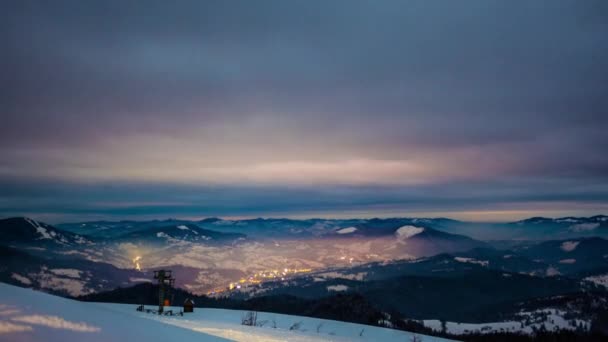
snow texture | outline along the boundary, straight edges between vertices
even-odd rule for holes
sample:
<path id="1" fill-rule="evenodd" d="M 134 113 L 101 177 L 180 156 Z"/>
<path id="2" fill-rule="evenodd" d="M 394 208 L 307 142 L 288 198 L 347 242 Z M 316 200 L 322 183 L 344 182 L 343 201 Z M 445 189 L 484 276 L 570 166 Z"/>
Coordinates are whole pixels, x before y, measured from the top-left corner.
<path id="1" fill-rule="evenodd" d="M 27 218 L 24 219 L 37 230 L 38 234 L 40 234 L 40 239 L 52 239 L 52 237 L 46 229 L 47 228 L 42 227 L 37 221 Z"/>
<path id="2" fill-rule="evenodd" d="M 562 243 L 560 247 L 563 251 L 568 252 L 574 251 L 576 249 L 580 242 L 578 241 L 566 241 Z"/>
<path id="3" fill-rule="evenodd" d="M 348 290 L 348 286 L 339 284 L 341 285 L 337 285 L 327 286 L 327 290 L 330 291 L 339 292 L 346 291 Z"/>
<path id="4" fill-rule="evenodd" d="M 173 340 L 178 341 L 237 341 L 260 342 L 292 341 L 301 342 L 326 341 L 409 341 L 414 334 L 404 331 L 314 318 L 259 312 L 257 316 L 258 327 L 241 325 L 241 319 L 247 312 L 236 310 L 194 308 L 196 312 L 173 317 L 137 312 L 136 305 L 80 302 L 0 283 L 0 311 L 11 310 L 9 314 L 0 316 L 0 341 L 46 341 L 50 342 L 83 341 L 144 341 L 149 342 Z M 419 335 L 424 342 L 446 341 L 440 338 Z M 177 312 L 181 309 L 176 307 L 171 309 Z"/>
<path id="5" fill-rule="evenodd" d="M 338 234 L 348 234 L 353 233 L 357 231 L 357 228 L 353 227 L 347 227 L 349 228 L 344 228 L 337 231 Z"/>
<path id="6" fill-rule="evenodd" d="M 592 231 L 599 227 L 601 225 L 600 224 L 596 222 L 597 223 L 583 223 L 570 226 L 570 230 L 574 232 L 581 232 Z"/>
<path id="7" fill-rule="evenodd" d="M 12 273 L 11 277 L 16 280 L 26 285 L 31 285 L 32 283 L 30 279 L 26 277 L 16 273 Z"/>
<path id="8" fill-rule="evenodd" d="M 424 228 L 416 227 L 417 226 L 406 225 L 408 226 L 403 226 L 398 229 L 397 228 L 396 234 L 399 239 L 406 239 L 411 238 L 411 237 L 421 233 L 424 231 Z"/>
<path id="9" fill-rule="evenodd" d="M 478 264 L 482 266 L 486 267 L 489 265 L 489 261 L 482 260 L 478 260 L 473 258 L 459 257 L 454 257 L 455 261 L 463 263 L 467 263 Z"/>
<path id="10" fill-rule="evenodd" d="M 605 275 L 600 275 L 590 276 L 583 279 L 586 281 L 591 282 L 597 285 L 603 286 L 607 288 L 608 290 L 608 274 L 603 274 Z"/>

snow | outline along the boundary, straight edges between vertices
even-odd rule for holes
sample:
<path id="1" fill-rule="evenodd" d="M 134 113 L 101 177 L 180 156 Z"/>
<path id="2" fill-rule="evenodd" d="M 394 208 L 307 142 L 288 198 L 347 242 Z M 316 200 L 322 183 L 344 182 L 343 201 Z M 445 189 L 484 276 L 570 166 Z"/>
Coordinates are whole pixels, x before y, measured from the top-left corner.
<path id="1" fill-rule="evenodd" d="M 558 262 L 561 264 L 572 264 L 576 263 L 576 259 L 563 259 Z"/>
<path id="2" fill-rule="evenodd" d="M 522 312 L 517 314 L 516 320 L 500 322 L 476 323 L 468 323 L 446 322 L 445 326 L 447 332 L 457 335 L 472 333 L 480 333 L 485 334 L 497 332 L 504 332 L 521 333 L 530 335 L 534 335 L 534 330 L 537 330 L 544 326 L 547 331 L 566 330 L 576 330 L 580 324 L 587 330 L 590 328 L 590 322 L 578 319 L 573 320 L 565 318 L 568 314 L 567 312 L 555 309 L 541 309 L 530 312 Z M 442 325 L 440 320 L 424 320 L 422 324 L 436 331 L 442 331 Z"/>
<path id="3" fill-rule="evenodd" d="M 35 280 L 41 288 L 52 290 L 63 291 L 73 296 L 77 296 L 86 294 L 92 292 L 92 290 L 87 288 L 86 282 L 90 279 L 79 279 L 83 271 L 72 269 L 49 269 L 45 266 L 42 266 L 39 272 L 35 273 L 35 272 L 28 273 L 26 277 L 19 275 L 13 275 L 13 278 L 27 285 L 31 284 Z"/>
<path id="4" fill-rule="evenodd" d="M 179 225 L 175 228 L 177 228 L 181 230 L 187 230 L 195 234 L 196 235 L 200 234 L 197 231 L 193 230 L 188 227 L 184 225 Z M 205 237 L 205 239 L 208 237 L 203 236 L 204 239 Z"/>
<path id="5" fill-rule="evenodd" d="M 20 275 L 16 273 L 12 273 L 11 277 L 16 280 L 22 283 L 23 284 L 27 285 L 31 285 L 32 283 L 30 279 L 21 275 Z"/>
<path id="6" fill-rule="evenodd" d="M 473 258 L 459 257 L 454 257 L 455 261 L 463 263 L 467 263 L 478 264 L 482 266 L 486 267 L 489 265 L 489 261 L 481 260 L 477 260 Z"/>
<path id="7" fill-rule="evenodd" d="M 348 234 L 353 233 L 357 231 L 357 228 L 353 227 L 347 227 L 349 228 L 344 228 L 337 231 L 338 234 Z"/>
<path id="8" fill-rule="evenodd" d="M 48 327 L 56 329 L 61 329 L 70 330 L 78 332 L 99 332 L 101 328 L 80 322 L 74 322 L 68 321 L 62 318 L 57 316 L 43 315 L 27 315 L 25 316 L 19 316 L 11 318 L 12 321 L 34 325 L 39 325 Z"/>
<path id="9" fill-rule="evenodd" d="M 78 296 L 93 292 L 91 289 L 87 289 L 85 281 L 77 280 L 71 278 L 67 278 L 55 277 L 47 273 L 39 272 L 37 279 L 41 288 L 52 290 L 60 290 L 64 291 L 73 296 Z"/>
<path id="10" fill-rule="evenodd" d="M 602 275 L 590 276 L 583 279 L 585 281 L 591 282 L 604 287 L 608 288 L 608 274 L 606 274 Z"/>
<path id="11" fill-rule="evenodd" d="M 26 221 L 35 228 L 36 228 L 37 232 L 41 235 L 40 239 L 52 239 L 52 237 L 46 229 L 47 228 L 42 227 L 37 221 L 27 218 L 25 218 Z"/>
<path id="12" fill-rule="evenodd" d="M 570 230 L 574 232 L 583 232 L 590 231 L 594 230 L 600 226 L 600 224 L 596 222 L 597 223 L 586 223 L 576 224 L 569 227 Z"/>
<path id="13" fill-rule="evenodd" d="M 29 289 L 20 288 L 0 283 L 0 302 L 4 310 L 11 309 L 12 313 L 5 315 L 0 315 L 0 341 L 46 341 L 50 342 L 83 341 L 99 342 L 116 341 L 165 341 L 169 339 L 197 341 L 226 341 L 200 332 L 179 328 L 169 329 L 165 325 L 134 315 L 108 309 L 98 304 L 80 302 L 50 295 Z"/>
<path id="14" fill-rule="evenodd" d="M 408 225 L 407 226 L 403 226 L 398 229 L 397 228 L 396 234 L 399 239 L 407 239 L 418 234 L 422 233 L 424 230 L 424 228 Z"/>
<path id="15" fill-rule="evenodd" d="M 330 291 L 339 292 L 346 291 L 348 290 L 348 286 L 344 285 L 333 285 L 331 286 L 327 286 L 327 290 Z"/>
<path id="16" fill-rule="evenodd" d="M 322 319 L 262 312 L 257 313 L 258 327 L 243 326 L 239 323 L 246 312 L 237 310 L 213 309 L 205 309 L 195 308 L 195 312 L 186 314 L 182 317 L 165 317 L 147 314 L 140 314 L 150 319 L 160 321 L 167 324 L 202 332 L 235 341 L 268 341 L 272 342 L 279 341 L 294 341 L 298 342 L 327 341 L 345 342 L 350 341 L 410 341 L 412 334 L 404 331 Z M 110 306 L 114 309 L 126 310 L 130 313 L 135 312 L 132 305 L 100 304 Z M 446 341 L 439 338 L 427 336 L 422 336 L 424 341 Z M 300 323 L 299 328 L 290 330 L 296 323 Z M 363 334 L 359 336 L 362 330 Z"/>
<path id="17" fill-rule="evenodd" d="M 569 223 L 573 223 L 580 222 L 576 219 L 572 218 L 563 218 L 559 219 L 556 219 L 555 222 L 562 223 L 564 222 Z"/>
<path id="18" fill-rule="evenodd" d="M 3 334 L 13 333 L 17 332 L 32 331 L 33 327 L 20 325 L 9 322 L 0 321 L 0 336 Z"/>
<path id="19" fill-rule="evenodd" d="M 75 235 L 77 236 L 74 238 L 76 238 L 75 242 L 78 244 L 84 244 L 91 243 L 83 237 L 79 235 Z"/>
<path id="20" fill-rule="evenodd" d="M 576 249 L 580 242 L 578 241 L 566 241 L 562 243 L 560 247 L 563 251 L 568 252 L 574 251 Z"/>
<path id="21" fill-rule="evenodd" d="M 51 272 L 57 275 L 70 277 L 73 278 L 80 278 L 80 275 L 82 271 L 74 269 L 50 269 Z"/>
<path id="22" fill-rule="evenodd" d="M 195 312 L 173 317 L 155 315 L 136 311 L 135 305 L 79 302 L 5 284 L 0 285 L 0 310 L 14 310 L 9 314 L 0 316 L 0 340 L 15 341 L 46 341 L 50 342 L 81 341 L 147 341 L 151 342 L 171 340 L 182 341 L 246 341 L 250 342 L 267 341 L 290 341 L 303 342 L 326 341 L 409 341 L 413 333 L 391 329 L 314 318 L 259 312 L 257 318 L 258 326 L 254 327 L 241 325 L 241 320 L 245 312 L 237 310 L 195 308 Z M 446 341 L 439 338 L 420 335 L 425 342 Z M 300 327 L 289 330 L 298 322 Z M 180 308 L 171 308 L 175 311 Z"/>
<path id="23" fill-rule="evenodd" d="M 550 276 L 556 276 L 560 275 L 560 273 L 558 269 L 554 267 L 550 266 L 549 266 L 546 271 L 546 276 L 552 277 Z"/>

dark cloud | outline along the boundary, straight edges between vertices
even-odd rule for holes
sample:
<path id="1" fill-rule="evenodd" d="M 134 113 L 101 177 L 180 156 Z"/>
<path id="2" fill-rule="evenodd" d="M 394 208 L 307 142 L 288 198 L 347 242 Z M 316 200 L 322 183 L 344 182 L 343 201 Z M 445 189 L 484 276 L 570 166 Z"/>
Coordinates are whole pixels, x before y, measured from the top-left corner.
<path id="1" fill-rule="evenodd" d="M 608 101 L 604 95 L 608 86 L 608 8 L 603 1 L 541 1 L 527 2 L 471 1 L 465 3 L 437 1 L 257 1 L 101 1 L 4 1 L 1 6 L 0 112 L 0 181 L 19 177 L 39 186 L 55 181 L 187 184 L 193 187 L 222 185 L 222 191 L 247 192 L 250 185 L 280 188 L 310 184 L 313 194 L 322 185 L 335 190 L 335 186 L 451 185 L 461 182 L 490 182 L 487 202 L 505 202 L 499 184 L 507 178 L 512 186 L 531 182 L 535 191 L 547 177 L 557 182 L 539 197 L 583 200 L 570 184 L 604 184 L 608 173 L 608 159 L 603 149 L 608 145 Z M 255 191 L 248 201 L 225 200 L 233 215 L 253 209 L 261 195 Z M 334 202 L 312 205 L 311 211 L 336 207 L 343 193 L 336 190 Z M 434 207 L 401 188 L 404 198 Z M 381 190 L 376 201 L 389 205 L 389 193 Z M 96 189 L 77 195 L 85 198 L 106 192 Z M 282 199 L 267 204 L 266 210 L 279 209 Z M 154 192 L 149 199 L 165 203 L 163 195 Z M 303 203 L 292 203 L 291 211 L 305 210 Z M 187 207 L 188 200 L 181 201 L 170 210 Z M 341 164 L 344 168 L 345 180 L 339 180 Z M 515 198 L 522 203 L 533 199 Z"/>
<path id="2" fill-rule="evenodd" d="M 503 219 L 537 215 L 541 213 L 557 215 L 592 215 L 607 209 L 608 187 L 602 183 L 550 181 L 532 181 L 474 182 L 410 186 L 327 186 L 323 187 L 245 186 L 201 186 L 149 183 L 109 183 L 83 184 L 20 181 L 14 179 L 9 183 L 0 184 L 6 191 L 0 199 L 0 218 L 15 215 L 26 215 L 57 222 L 88 219 L 159 218 L 173 217 L 200 218 L 209 216 L 242 217 L 274 216 L 279 217 L 332 217 L 417 216 L 421 215 L 440 216 L 446 215 L 461 218 L 479 218 L 472 214 L 486 211 L 503 212 Z"/>

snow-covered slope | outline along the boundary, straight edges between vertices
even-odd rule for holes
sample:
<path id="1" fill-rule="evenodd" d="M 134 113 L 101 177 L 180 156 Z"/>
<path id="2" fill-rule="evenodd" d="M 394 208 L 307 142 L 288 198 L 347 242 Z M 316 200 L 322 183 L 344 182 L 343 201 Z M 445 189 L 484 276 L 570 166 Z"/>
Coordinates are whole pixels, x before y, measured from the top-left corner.
<path id="1" fill-rule="evenodd" d="M 456 335 L 475 333 L 487 334 L 505 332 L 532 335 L 537 330 L 556 331 L 565 330 L 574 331 L 578 329 L 585 331 L 589 330 L 591 322 L 579 319 L 568 318 L 569 313 L 561 310 L 553 309 L 542 309 L 531 312 L 520 312 L 517 316 L 518 320 L 513 320 L 500 322 L 474 323 L 445 322 L 445 330 L 449 333 Z M 424 320 L 424 325 L 436 331 L 442 331 L 443 327 L 441 321 L 437 320 Z"/>
<path id="2" fill-rule="evenodd" d="M 188 329 L 175 327 L 169 328 L 163 324 L 159 324 L 148 319 L 95 304 L 80 302 L 50 295 L 44 293 L 0 283 L 0 341 L 59 341 L 161 341 L 172 340 L 195 341 L 226 341 L 224 339 Z"/>
<path id="3" fill-rule="evenodd" d="M 377 327 L 328 320 L 268 313 L 258 313 L 257 320 L 258 326 L 254 327 L 241 325 L 241 319 L 245 312 L 236 310 L 206 309 L 195 308 L 195 312 L 184 316 L 170 317 L 137 312 L 134 305 L 80 302 L 0 283 L 0 341 L 164 341 L 168 340 L 191 341 L 409 341 L 413 335 L 407 332 Z M 428 336 L 421 336 L 423 341 L 442 341 L 442 339 Z"/>
<path id="4" fill-rule="evenodd" d="M 341 234 L 349 234 L 353 233 L 357 231 L 357 228 L 353 227 L 346 227 L 348 228 L 343 228 L 336 231 L 336 233 Z"/>
<path id="5" fill-rule="evenodd" d="M 2 235 L 2 243 L 9 244 L 32 246 L 69 246 L 92 245 L 92 242 L 80 235 L 58 229 L 50 225 L 25 217 L 16 217 L 12 218 L 0 219 L 0 232 Z"/>
<path id="6" fill-rule="evenodd" d="M 395 234 L 396 234 L 399 239 L 407 239 L 411 237 L 421 233 L 424 232 L 424 228 L 408 225 L 407 226 L 403 226 L 396 230 Z"/>

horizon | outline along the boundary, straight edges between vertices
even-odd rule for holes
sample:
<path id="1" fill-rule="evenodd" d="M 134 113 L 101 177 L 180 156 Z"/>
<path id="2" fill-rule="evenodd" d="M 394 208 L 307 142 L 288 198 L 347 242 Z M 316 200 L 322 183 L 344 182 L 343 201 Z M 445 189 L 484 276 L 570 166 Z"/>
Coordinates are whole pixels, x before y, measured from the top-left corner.
<path id="1" fill-rule="evenodd" d="M 468 216 L 464 216 L 461 218 L 446 216 L 439 216 L 427 215 L 423 216 L 393 215 L 375 216 L 370 214 L 366 216 L 345 215 L 305 216 L 202 216 L 198 217 L 194 216 L 184 217 L 144 217 L 138 216 L 131 218 L 117 218 L 113 217 L 92 219 L 65 221 L 50 221 L 31 216 L 24 215 L 20 216 L 2 216 L 0 219 L 21 218 L 27 218 L 50 224 L 67 224 L 97 222 L 124 222 L 169 221 L 188 221 L 195 222 L 210 219 L 218 219 L 228 221 L 241 221 L 261 219 L 264 220 L 298 220 L 302 221 L 311 220 L 326 220 L 330 221 L 349 220 L 365 220 L 378 219 L 382 220 L 393 219 L 443 219 L 480 224 L 491 224 L 512 223 L 535 218 L 541 218 L 555 220 L 569 218 L 577 218 L 608 217 L 608 214 L 600 214 L 582 215 L 552 216 L 544 215 L 522 216 L 515 216 L 511 219 L 497 220 L 477 220 Z"/>

